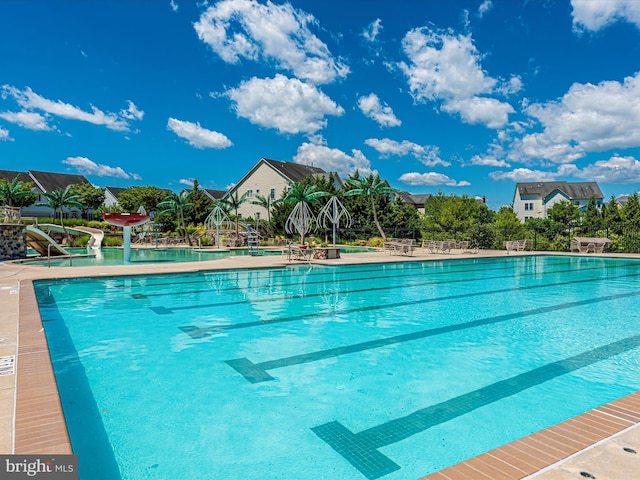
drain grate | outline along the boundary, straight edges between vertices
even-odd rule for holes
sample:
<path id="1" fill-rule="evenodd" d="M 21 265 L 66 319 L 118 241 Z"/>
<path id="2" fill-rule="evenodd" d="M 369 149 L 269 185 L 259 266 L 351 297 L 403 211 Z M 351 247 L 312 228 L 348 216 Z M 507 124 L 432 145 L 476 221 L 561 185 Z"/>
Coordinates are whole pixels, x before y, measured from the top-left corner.
<path id="1" fill-rule="evenodd" d="M 0 376 L 11 375 L 15 373 L 15 354 L 10 356 L 4 356 L 0 357 Z"/>

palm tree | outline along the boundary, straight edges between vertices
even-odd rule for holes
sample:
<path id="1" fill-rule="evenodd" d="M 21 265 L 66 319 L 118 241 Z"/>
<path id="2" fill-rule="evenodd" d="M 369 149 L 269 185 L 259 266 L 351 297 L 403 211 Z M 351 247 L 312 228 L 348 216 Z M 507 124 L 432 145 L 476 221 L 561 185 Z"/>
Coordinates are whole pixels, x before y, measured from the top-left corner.
<path id="1" fill-rule="evenodd" d="M 184 235 L 186 236 L 189 246 L 191 246 L 191 239 L 188 234 L 184 221 L 184 211 L 194 205 L 189 201 L 193 190 L 191 191 L 183 191 L 178 194 L 172 193 L 163 201 L 158 204 L 158 207 L 165 209 L 160 213 L 176 213 L 178 216 L 178 221 Z"/>
<path id="2" fill-rule="evenodd" d="M 389 186 L 386 181 L 381 181 L 378 174 L 377 176 L 372 174 L 367 177 L 350 179 L 346 182 L 356 187 L 344 193 L 345 196 L 362 195 L 370 197 L 373 214 L 373 220 L 381 236 L 386 243 L 387 239 L 386 236 L 378 220 L 375 205 L 374 197 L 380 195 L 396 192 L 397 190 Z"/>
<path id="3" fill-rule="evenodd" d="M 287 195 L 284 199 L 284 203 L 295 203 L 295 206 L 288 218 L 285 227 L 288 232 L 292 233 L 294 229 L 301 235 L 300 243 L 304 244 L 305 233 L 311 230 L 316 222 L 315 217 L 309 205 L 320 204 L 319 198 L 329 195 L 328 192 L 320 191 L 316 191 L 317 185 L 305 185 L 301 182 L 295 183 L 289 182 L 290 189 Z"/>
<path id="4" fill-rule="evenodd" d="M 81 203 L 79 194 L 75 194 L 68 188 L 64 190 L 60 188 L 49 192 L 45 192 L 43 195 L 47 198 L 47 202 L 39 203 L 40 206 L 48 206 L 54 210 L 54 218 L 58 209 L 60 213 L 60 223 L 64 232 L 65 238 L 68 238 L 68 232 L 67 232 L 63 222 L 63 214 L 64 208 L 75 208 L 84 209 L 84 205 Z"/>
<path id="5" fill-rule="evenodd" d="M 239 236 L 239 219 L 238 210 L 241 205 L 247 201 L 248 201 L 247 192 L 240 196 L 238 196 L 238 191 L 236 190 L 233 195 L 231 195 L 223 199 L 222 202 L 228 206 L 229 210 L 233 209 L 235 213 L 236 241 L 237 243 Z"/>
<path id="6" fill-rule="evenodd" d="M 267 228 L 270 232 L 271 226 L 271 208 L 275 205 L 283 201 L 283 199 L 272 199 L 271 196 L 263 196 L 257 193 L 255 200 L 251 201 L 252 204 L 257 205 L 263 208 L 267 211 Z"/>
<path id="7" fill-rule="evenodd" d="M 10 181 L 6 179 L 0 179 L 0 200 L 9 207 L 20 206 L 20 200 L 27 199 L 30 197 L 34 198 L 30 201 L 34 201 L 37 195 L 29 189 L 25 188 L 25 184 L 19 180 L 19 176 L 17 176 L 12 180 Z"/>

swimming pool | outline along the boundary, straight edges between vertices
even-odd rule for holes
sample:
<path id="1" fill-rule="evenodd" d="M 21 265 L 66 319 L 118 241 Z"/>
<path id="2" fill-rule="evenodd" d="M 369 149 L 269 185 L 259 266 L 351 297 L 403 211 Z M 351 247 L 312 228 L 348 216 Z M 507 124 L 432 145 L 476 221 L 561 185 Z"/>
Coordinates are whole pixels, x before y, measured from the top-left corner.
<path id="1" fill-rule="evenodd" d="M 131 263 L 155 263 L 194 262 L 220 259 L 230 256 L 246 256 L 250 254 L 248 248 L 239 248 L 219 250 L 215 249 L 173 248 L 152 249 L 148 248 L 133 248 L 131 252 Z M 71 261 L 72 266 L 122 265 L 124 261 L 123 248 L 103 248 L 85 256 L 74 257 Z M 69 258 L 52 257 L 51 259 L 40 259 L 26 260 L 30 265 L 69 266 L 70 262 Z M 362 247 L 340 247 L 341 253 L 354 253 L 376 251 L 372 248 Z M 261 248 L 258 255 L 282 255 L 282 248 Z M 78 255 L 87 255 L 87 248 L 67 248 L 69 252 Z"/>
<path id="2" fill-rule="evenodd" d="M 336 479 L 379 478 L 398 480 L 417 478 L 564 420 L 640 389 L 640 324 L 637 308 L 640 261 L 591 257 L 529 256 L 344 266 L 295 266 L 283 268 L 168 275 L 40 281 L 34 283 L 74 451 L 78 454 L 82 480 L 95 478 Z"/>

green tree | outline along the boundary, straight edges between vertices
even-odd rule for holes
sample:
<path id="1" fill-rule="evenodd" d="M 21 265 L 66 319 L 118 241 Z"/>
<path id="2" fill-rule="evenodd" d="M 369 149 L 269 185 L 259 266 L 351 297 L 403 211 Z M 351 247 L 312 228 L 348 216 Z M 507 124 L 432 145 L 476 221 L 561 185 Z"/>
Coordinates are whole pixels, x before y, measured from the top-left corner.
<path id="1" fill-rule="evenodd" d="M 47 202 L 44 202 L 37 204 L 43 206 L 48 206 L 54 210 L 54 218 L 58 209 L 60 214 L 60 223 L 63 229 L 65 237 L 68 239 L 68 234 L 63 221 L 63 216 L 64 208 L 74 208 L 83 209 L 84 205 L 80 201 L 80 197 L 78 194 L 74 194 L 69 188 L 65 189 L 58 189 L 42 194 L 47 198 Z"/>
<path id="2" fill-rule="evenodd" d="M 320 205 L 320 198 L 327 196 L 328 192 L 318 190 L 316 185 L 306 185 L 302 182 L 295 183 L 291 182 L 289 184 L 290 190 L 282 202 L 295 205 L 286 223 L 295 227 L 301 237 L 300 243 L 304 245 L 305 234 L 309 232 L 315 220 L 315 217 L 309 205 Z"/>
<path id="3" fill-rule="evenodd" d="M 74 194 L 79 196 L 79 201 L 83 204 L 82 214 L 83 218 L 88 218 L 88 210 L 92 210 L 95 212 L 103 206 L 105 198 L 105 191 L 103 188 L 95 187 L 89 183 L 83 183 L 81 184 L 75 184 L 70 186 L 70 191 Z"/>
<path id="4" fill-rule="evenodd" d="M 621 210 L 621 215 L 623 220 L 627 223 L 633 225 L 640 225 L 640 202 L 639 197 L 637 192 L 632 195 L 628 197 L 627 202 Z"/>
<path id="5" fill-rule="evenodd" d="M 10 207 L 24 207 L 32 205 L 37 199 L 37 194 L 31 190 L 32 184 L 29 182 L 24 183 L 19 180 L 19 176 L 17 176 L 10 181 L 6 179 L 0 179 L 0 202 Z"/>
<path id="6" fill-rule="evenodd" d="M 613 193 L 609 202 L 604 205 L 602 210 L 603 218 L 605 224 L 613 233 L 620 234 L 622 233 L 622 219 L 618 202 Z"/>
<path id="7" fill-rule="evenodd" d="M 185 212 L 185 217 L 188 223 L 195 225 L 203 224 L 213 207 L 213 201 L 205 193 L 202 189 L 197 179 L 194 179 L 193 183 L 193 187 L 191 190 L 190 202 L 194 205 Z"/>
<path id="8" fill-rule="evenodd" d="M 524 239 L 524 227 L 511 206 L 502 206 L 496 214 L 494 224 L 496 231 L 496 235 L 500 245 L 507 240 L 511 240 Z"/>
<path id="9" fill-rule="evenodd" d="M 267 230 L 270 236 L 272 231 L 271 218 L 271 211 L 274 206 L 283 201 L 283 198 L 277 199 L 271 199 L 271 196 L 264 196 L 257 193 L 255 200 L 251 201 L 252 204 L 259 206 L 265 209 L 267 214 Z"/>
<path id="10" fill-rule="evenodd" d="M 184 214 L 185 210 L 190 209 L 193 205 L 190 201 L 190 197 L 193 191 L 184 191 L 177 194 L 172 192 L 164 201 L 159 203 L 157 207 L 165 209 L 160 213 L 171 213 L 177 215 L 179 224 L 182 229 L 183 234 L 187 239 L 189 246 L 191 246 L 191 238 L 189 237 L 187 229 L 185 225 Z"/>
<path id="11" fill-rule="evenodd" d="M 602 216 L 600 212 L 597 207 L 595 196 L 592 195 L 589 200 L 582 219 L 582 223 L 586 228 L 588 232 L 594 233 L 598 229 L 602 227 Z"/>
<path id="12" fill-rule="evenodd" d="M 240 196 L 237 189 L 233 194 L 225 197 L 222 201 L 228 205 L 229 209 L 234 211 L 235 217 L 235 226 L 236 242 L 239 237 L 239 217 L 238 211 L 241 205 L 248 201 L 247 192 Z"/>
<path id="13" fill-rule="evenodd" d="M 397 190 L 389 186 L 386 181 L 381 181 L 379 175 L 370 174 L 368 177 L 358 178 L 359 177 L 350 178 L 347 183 L 354 187 L 344 193 L 345 196 L 361 195 L 369 198 L 371 206 L 374 223 L 385 243 L 387 240 L 386 236 L 380 224 L 377 213 L 374 198 L 378 196 L 388 195 L 397 191 Z"/>
<path id="14" fill-rule="evenodd" d="M 569 201 L 563 200 L 554 205 L 549 209 L 547 211 L 547 216 L 553 220 L 567 226 L 572 222 L 578 220 L 580 217 L 580 209 Z"/>
<path id="15" fill-rule="evenodd" d="M 137 186 L 135 187 L 130 187 L 123 191 L 118 197 L 118 203 L 124 212 L 136 212 L 140 206 L 143 206 L 147 212 L 157 212 L 159 209 L 158 205 L 165 200 L 170 191 L 153 186 Z"/>

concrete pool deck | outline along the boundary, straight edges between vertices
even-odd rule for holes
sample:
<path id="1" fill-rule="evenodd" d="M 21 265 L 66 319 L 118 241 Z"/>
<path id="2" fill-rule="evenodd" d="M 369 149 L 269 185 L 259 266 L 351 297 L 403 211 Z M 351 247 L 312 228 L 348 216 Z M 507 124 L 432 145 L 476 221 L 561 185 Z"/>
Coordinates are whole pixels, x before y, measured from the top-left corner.
<path id="1" fill-rule="evenodd" d="M 61 267 L 31 266 L 27 264 L 0 263 L 0 454 L 58 454 L 71 453 L 63 416 L 32 284 L 36 279 L 92 277 L 190 272 L 223 269 L 254 268 L 301 264 L 288 261 L 286 256 L 232 256 L 216 260 L 187 263 L 138 264 L 88 267 Z M 430 480 L 489 480 L 534 478 L 545 480 L 561 480 L 590 478 L 616 480 L 637 479 L 640 465 L 640 391 L 484 454 L 425 477 Z M 432 254 L 418 248 L 412 257 L 393 256 L 383 251 L 343 254 L 340 259 L 317 261 L 313 263 L 330 265 L 471 258 L 505 256 L 506 251 L 482 251 L 477 254 Z M 640 255 L 607 255 L 612 257 L 640 259 Z M 511 255 L 531 255 L 524 252 Z"/>

